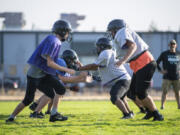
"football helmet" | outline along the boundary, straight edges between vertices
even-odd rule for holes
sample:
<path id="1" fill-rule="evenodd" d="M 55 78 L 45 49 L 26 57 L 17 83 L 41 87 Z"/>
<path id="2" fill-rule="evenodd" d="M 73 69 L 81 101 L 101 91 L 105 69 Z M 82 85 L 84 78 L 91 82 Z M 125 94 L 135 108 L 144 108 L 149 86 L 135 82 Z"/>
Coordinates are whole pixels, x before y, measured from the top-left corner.
<path id="1" fill-rule="evenodd" d="M 62 37 L 62 41 L 65 41 L 65 39 L 66 41 L 65 36 L 67 33 L 70 34 L 72 30 L 70 23 L 64 20 L 59 20 L 55 22 L 52 29 L 52 32 L 61 36 Z"/>
<path id="2" fill-rule="evenodd" d="M 61 58 L 62 56 L 62 60 L 63 58 L 66 63 L 68 68 L 69 68 L 73 69 L 78 70 L 78 66 L 77 63 L 79 60 L 77 54 L 74 50 L 65 50 L 62 55 Z"/>
<path id="3" fill-rule="evenodd" d="M 96 42 L 95 44 L 96 46 L 96 50 L 98 55 L 104 50 L 108 49 L 112 49 L 112 43 L 108 38 L 102 37 L 103 38 L 99 38 Z"/>

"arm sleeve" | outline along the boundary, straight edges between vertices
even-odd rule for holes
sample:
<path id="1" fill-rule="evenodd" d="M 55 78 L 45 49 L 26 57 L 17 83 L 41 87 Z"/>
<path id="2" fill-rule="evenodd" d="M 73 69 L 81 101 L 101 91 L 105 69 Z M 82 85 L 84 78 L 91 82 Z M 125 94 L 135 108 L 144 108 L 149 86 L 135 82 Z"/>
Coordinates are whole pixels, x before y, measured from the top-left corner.
<path id="1" fill-rule="evenodd" d="M 128 30 L 129 29 L 124 29 L 121 34 L 120 32 L 116 39 L 120 46 L 120 48 L 125 49 L 128 47 L 125 45 L 127 41 L 128 40 L 134 43 L 133 37 L 132 36 Z"/>
<path id="2" fill-rule="evenodd" d="M 162 70 L 160 66 L 160 64 L 162 60 L 163 52 L 158 58 L 156 62 L 157 62 L 157 67 L 158 71 L 161 71 Z"/>
<path id="3" fill-rule="evenodd" d="M 106 67 L 107 66 L 109 62 L 107 53 L 106 52 L 102 52 L 99 56 L 94 63 L 95 64 L 100 66 L 98 67 Z"/>
<path id="4" fill-rule="evenodd" d="M 41 56 L 46 59 L 46 57 L 47 55 L 51 57 L 51 59 L 55 59 L 53 58 L 55 57 L 58 50 L 58 45 L 55 44 L 57 43 L 50 42 L 46 42 L 41 53 Z"/>

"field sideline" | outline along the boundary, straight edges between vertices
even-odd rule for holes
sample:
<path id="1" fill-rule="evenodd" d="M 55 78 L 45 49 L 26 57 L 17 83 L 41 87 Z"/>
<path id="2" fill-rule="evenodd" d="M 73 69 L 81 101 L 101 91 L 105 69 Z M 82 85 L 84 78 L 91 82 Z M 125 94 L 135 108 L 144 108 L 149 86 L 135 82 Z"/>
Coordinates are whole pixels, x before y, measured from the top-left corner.
<path id="1" fill-rule="evenodd" d="M 180 110 L 177 109 L 176 101 L 167 101 L 165 105 L 165 109 L 160 112 L 165 116 L 165 121 L 161 122 L 158 121 L 154 122 L 152 120 L 140 120 L 145 114 L 138 114 L 138 108 L 131 102 L 129 102 L 130 106 L 135 114 L 135 118 L 128 120 L 121 120 L 122 115 L 120 111 L 116 107 L 112 105 L 110 101 L 62 101 L 62 102 L 59 108 L 64 115 L 69 116 L 68 121 L 51 123 L 48 121 L 50 116 L 46 116 L 45 119 L 33 119 L 29 118 L 30 110 L 27 108 L 19 115 L 14 123 L 10 123 L 6 124 L 5 120 L 9 115 L 18 103 L 19 102 L 12 102 L 8 101 L 6 102 L 0 101 L 0 135 L 60 135 L 125 135 L 170 135 L 180 135 Z M 159 109 L 160 102 L 156 100 L 156 104 Z"/>

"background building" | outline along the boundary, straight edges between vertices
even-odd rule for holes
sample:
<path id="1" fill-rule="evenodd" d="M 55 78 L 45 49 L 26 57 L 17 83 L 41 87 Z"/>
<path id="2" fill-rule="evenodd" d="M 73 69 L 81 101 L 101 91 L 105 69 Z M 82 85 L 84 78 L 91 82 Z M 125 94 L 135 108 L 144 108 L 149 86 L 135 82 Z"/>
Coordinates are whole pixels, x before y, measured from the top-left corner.
<path id="1" fill-rule="evenodd" d="M 4 13 L 0 13 L 0 17 L 3 18 L 4 18 L 3 22 L 3 26 L 2 29 L 5 30 L 21 30 L 25 25 L 24 14 L 21 12 L 2 12 Z"/>
<path id="2" fill-rule="evenodd" d="M 66 20 L 70 22 L 71 25 L 73 30 L 76 30 L 80 24 L 79 23 L 78 21 L 84 20 L 85 18 L 85 16 L 83 15 L 79 15 L 75 13 L 69 13 L 71 14 L 66 13 L 63 13 L 60 15 L 60 19 Z"/>

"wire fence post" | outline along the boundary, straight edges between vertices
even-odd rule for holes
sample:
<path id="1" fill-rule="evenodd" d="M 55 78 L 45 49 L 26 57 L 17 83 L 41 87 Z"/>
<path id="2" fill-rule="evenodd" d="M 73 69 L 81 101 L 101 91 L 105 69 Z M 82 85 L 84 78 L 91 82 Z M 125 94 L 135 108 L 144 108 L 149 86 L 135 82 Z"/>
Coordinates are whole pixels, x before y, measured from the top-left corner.
<path id="1" fill-rule="evenodd" d="M 5 94 L 4 83 L 4 65 L 3 64 L 1 65 L 0 78 L 2 78 L 1 81 L 1 85 L 2 83 L 1 88 L 1 95 L 4 95 Z"/>

